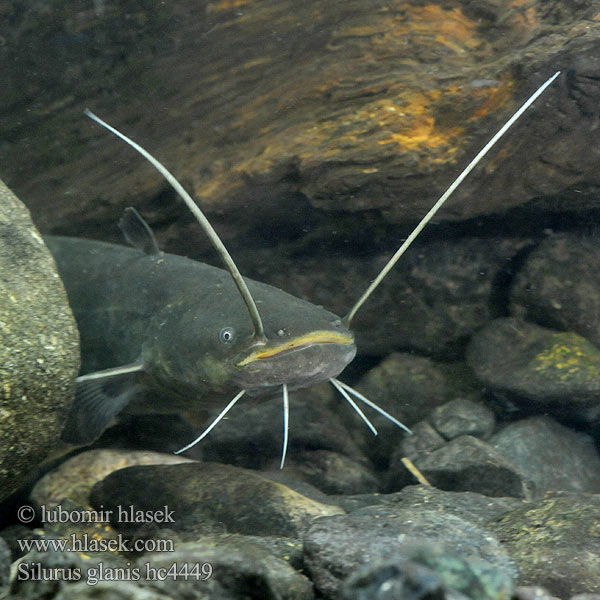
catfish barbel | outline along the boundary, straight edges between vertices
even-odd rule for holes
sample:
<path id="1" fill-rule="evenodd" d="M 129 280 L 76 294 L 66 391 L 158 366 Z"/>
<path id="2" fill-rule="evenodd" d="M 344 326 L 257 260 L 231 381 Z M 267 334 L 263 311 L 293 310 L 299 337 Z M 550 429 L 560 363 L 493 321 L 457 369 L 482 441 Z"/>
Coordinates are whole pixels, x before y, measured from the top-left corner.
<path id="1" fill-rule="evenodd" d="M 149 408 L 154 412 L 201 411 L 228 403 L 198 438 L 177 452 L 185 451 L 203 439 L 244 395 L 255 397 L 271 394 L 280 389 L 283 397 L 284 435 L 281 468 L 286 460 L 289 423 L 289 391 L 330 381 L 374 433 L 378 432 L 355 402 L 366 404 L 411 434 L 408 428 L 357 391 L 336 378 L 357 353 L 350 325 L 353 317 L 420 232 L 480 160 L 559 75 L 558 71 L 533 93 L 475 157 L 429 211 L 344 318 L 266 284 L 244 279 L 210 223 L 183 187 L 165 167 L 139 145 L 86 109 L 86 114 L 137 150 L 164 176 L 190 208 L 224 261 L 227 271 L 159 250 L 150 228 L 133 208 L 128 208 L 119 224 L 132 248 L 76 238 L 46 237 L 46 242 L 55 259 L 77 321 L 81 339 L 82 363 L 75 400 L 62 433 L 63 441 L 83 445 L 95 441 L 121 411 L 138 412 Z"/>

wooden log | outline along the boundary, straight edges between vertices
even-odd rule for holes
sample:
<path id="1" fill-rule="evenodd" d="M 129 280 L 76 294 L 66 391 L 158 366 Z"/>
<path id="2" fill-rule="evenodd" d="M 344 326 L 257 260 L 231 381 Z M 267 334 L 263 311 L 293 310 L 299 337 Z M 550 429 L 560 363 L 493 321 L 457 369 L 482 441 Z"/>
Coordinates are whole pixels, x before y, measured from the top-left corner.
<path id="1" fill-rule="evenodd" d="M 191 189 L 210 215 L 224 220 L 226 237 L 236 237 L 262 223 L 284 223 L 306 208 L 320 214 L 374 211 L 383 222 L 398 223 L 418 218 L 453 177 L 515 107 L 544 78 L 560 67 L 568 72 L 519 125 L 489 162 L 474 174 L 439 218 L 458 219 L 496 213 L 546 195 L 582 198 L 580 191 L 594 192 L 598 185 L 598 99 L 600 15 L 593 5 L 538 0 L 505 2 L 366 0 L 323 1 L 255 0 L 161 3 L 95 2 L 95 9 L 73 10 L 71 2 L 55 0 L 44 13 L 41 4 L 21 12 L 14 1 L 0 64 L 8 91 L 0 98 L 4 141 L 0 153 L 1 172 L 28 203 L 44 229 L 97 234 L 116 219 L 125 205 L 135 204 L 160 223 L 189 219 L 180 206 L 164 198 L 164 184 L 141 159 L 81 115 L 87 105 L 157 154 Z M 586 207 L 594 200 L 585 194 Z"/>

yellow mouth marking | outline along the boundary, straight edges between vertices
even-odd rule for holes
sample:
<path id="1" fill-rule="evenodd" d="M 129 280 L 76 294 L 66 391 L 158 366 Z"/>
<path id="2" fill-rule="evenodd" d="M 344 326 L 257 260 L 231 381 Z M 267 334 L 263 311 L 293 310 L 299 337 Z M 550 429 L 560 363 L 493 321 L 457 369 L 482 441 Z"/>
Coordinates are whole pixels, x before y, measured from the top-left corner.
<path id="1" fill-rule="evenodd" d="M 237 366 L 244 366 L 250 363 L 272 357 L 289 350 L 300 347 L 310 345 L 331 343 L 336 344 L 349 345 L 354 343 L 353 337 L 335 332 L 325 331 L 315 331 L 310 333 L 293 339 L 278 346 L 255 351 L 248 355 L 247 357 L 237 364 Z"/>

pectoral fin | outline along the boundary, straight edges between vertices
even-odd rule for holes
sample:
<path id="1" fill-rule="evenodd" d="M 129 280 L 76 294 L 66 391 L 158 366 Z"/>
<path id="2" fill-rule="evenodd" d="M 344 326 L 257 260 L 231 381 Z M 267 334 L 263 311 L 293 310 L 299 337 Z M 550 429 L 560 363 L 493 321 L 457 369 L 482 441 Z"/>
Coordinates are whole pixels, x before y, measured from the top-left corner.
<path id="1" fill-rule="evenodd" d="M 89 374 L 77 378 L 76 385 L 76 398 L 67 418 L 61 437 L 63 441 L 71 444 L 84 445 L 90 444 L 98 438 L 110 424 L 113 418 L 119 414 L 135 396 L 143 390 L 143 386 L 136 382 L 136 374 L 143 369 L 141 364 L 137 363 L 130 365 Z"/>

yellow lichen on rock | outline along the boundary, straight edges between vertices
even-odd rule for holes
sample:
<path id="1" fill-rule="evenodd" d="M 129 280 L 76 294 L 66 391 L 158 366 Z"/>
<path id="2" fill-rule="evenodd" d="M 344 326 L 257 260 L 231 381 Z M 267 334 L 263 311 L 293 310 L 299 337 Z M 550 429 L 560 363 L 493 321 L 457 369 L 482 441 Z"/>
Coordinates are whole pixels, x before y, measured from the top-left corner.
<path id="1" fill-rule="evenodd" d="M 558 333 L 553 336 L 556 341 L 553 345 L 542 351 L 535 357 L 533 367 L 535 371 L 541 372 L 565 382 L 573 378 L 578 379 L 597 380 L 600 376 L 600 352 L 585 339 L 574 333 Z"/>

